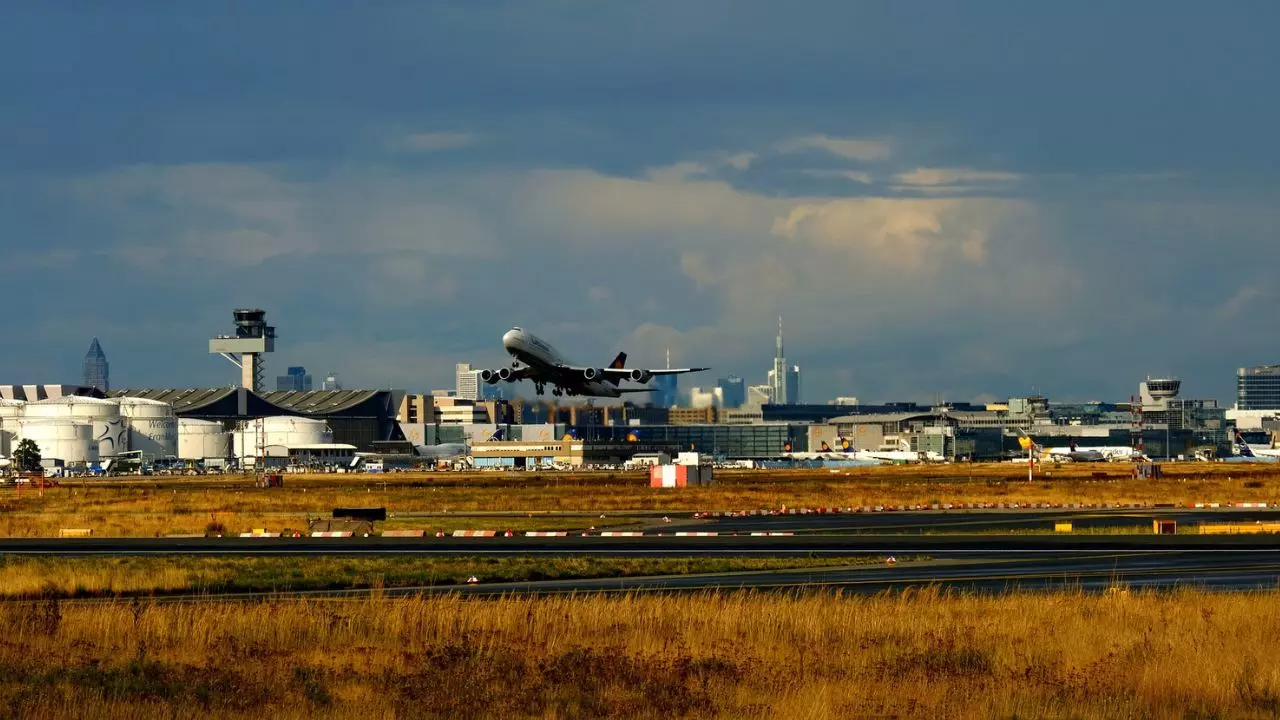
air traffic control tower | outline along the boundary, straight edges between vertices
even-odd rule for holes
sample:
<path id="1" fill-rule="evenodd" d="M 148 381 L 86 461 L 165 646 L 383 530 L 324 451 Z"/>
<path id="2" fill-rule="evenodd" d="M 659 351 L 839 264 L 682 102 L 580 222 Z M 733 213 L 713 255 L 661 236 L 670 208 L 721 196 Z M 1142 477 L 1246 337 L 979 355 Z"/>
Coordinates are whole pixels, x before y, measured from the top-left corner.
<path id="1" fill-rule="evenodd" d="M 262 392 L 265 377 L 262 354 L 274 352 L 275 328 L 266 324 L 264 309 L 238 308 L 233 311 L 235 327 L 235 335 L 219 335 L 209 341 L 209 353 L 219 354 L 241 369 L 241 386 L 254 392 Z"/>

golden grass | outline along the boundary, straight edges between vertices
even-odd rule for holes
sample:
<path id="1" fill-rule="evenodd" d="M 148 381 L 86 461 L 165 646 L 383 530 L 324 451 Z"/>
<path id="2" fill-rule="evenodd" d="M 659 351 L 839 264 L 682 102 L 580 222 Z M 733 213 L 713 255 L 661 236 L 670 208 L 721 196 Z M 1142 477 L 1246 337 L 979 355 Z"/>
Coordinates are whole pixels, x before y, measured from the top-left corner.
<path id="1" fill-rule="evenodd" d="M 971 596 L 924 592 L 866 598 L 748 594 L 477 600 L 449 599 L 170 604 L 38 602 L 0 605 L 0 706 L 16 717 L 211 717 L 255 718 L 526 717 L 932 718 L 1273 717 L 1280 712 L 1280 593 L 1214 595 L 1193 591 L 1162 594 Z"/>
<path id="2" fill-rule="evenodd" d="M 761 558 L 713 557 L 654 558 L 554 556 L 518 557 L 471 556 L 307 557 L 247 556 L 191 557 L 0 557 L 0 598 L 63 598 L 185 593 L 269 592 L 459 585 L 474 575 L 484 583 L 730 572 L 853 566 L 881 563 L 881 557 Z"/>
<path id="3" fill-rule="evenodd" d="M 152 478 L 113 484 L 70 482 L 45 492 L 5 490 L 0 497 L 0 536 L 50 536 L 63 527 L 91 527 L 100 535 L 146 535 L 202 532 L 213 518 L 234 533 L 261 526 L 273 529 L 304 527 L 306 515 L 326 515 L 336 506 L 384 506 L 391 512 L 465 513 L 503 511 L 525 513 L 650 511 L 670 513 L 791 507 L 818 507 L 945 502 L 1175 503 L 1206 502 L 1280 502 L 1280 468 L 1199 463 L 1166 464 L 1164 480 L 1137 480 L 1127 477 L 1128 464 L 1068 464 L 1028 484 L 1017 465 L 1005 464 L 861 468 L 844 471 L 719 471 L 716 486 L 681 490 L 650 489 L 643 473 L 406 473 L 381 476 L 357 475 L 287 476 L 285 488 L 259 489 L 243 478 Z M 560 529 L 580 526 L 560 517 L 527 524 L 518 529 Z M 433 519 L 397 521 L 397 527 L 461 528 Z M 1094 472 L 1110 476 L 1095 480 Z"/>

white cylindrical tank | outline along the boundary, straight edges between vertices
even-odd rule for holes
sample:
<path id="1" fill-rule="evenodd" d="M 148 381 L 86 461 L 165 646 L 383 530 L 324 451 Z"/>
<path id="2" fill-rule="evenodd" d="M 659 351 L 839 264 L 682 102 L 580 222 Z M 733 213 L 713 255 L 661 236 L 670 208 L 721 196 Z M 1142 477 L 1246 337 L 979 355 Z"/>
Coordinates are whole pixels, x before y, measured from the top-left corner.
<path id="1" fill-rule="evenodd" d="M 171 405 L 161 401 L 142 398 L 119 398 L 120 413 L 128 430 L 129 450 L 142 452 L 145 459 L 172 457 L 178 454 L 178 421 Z"/>
<path id="2" fill-rule="evenodd" d="M 77 396 L 69 396 L 30 402 L 25 405 L 22 416 L 27 419 L 50 418 L 69 419 L 90 424 L 93 438 L 97 444 L 97 456 L 102 457 L 111 457 L 128 450 L 128 433 L 120 414 L 120 406 L 117 400 Z"/>
<path id="3" fill-rule="evenodd" d="M 7 458 L 11 457 L 12 447 L 12 437 L 17 427 L 17 423 L 23 414 L 24 401 L 4 399 L 0 398 L 0 456 Z"/>
<path id="4" fill-rule="evenodd" d="M 39 448 L 43 460 L 60 460 L 67 464 L 96 462 L 99 458 L 99 443 L 94 439 L 94 423 L 62 418 L 24 418 L 18 421 L 18 426 L 12 442 L 15 447 L 22 439 L 29 439 L 35 442 Z"/>
<path id="5" fill-rule="evenodd" d="M 231 458 L 231 433 L 227 432 L 220 422 L 188 418 L 179 418 L 178 423 L 178 457 L 183 460 L 197 461 L 214 458 Z"/>
<path id="6" fill-rule="evenodd" d="M 332 443 L 333 432 L 322 419 L 282 416 L 277 416 L 241 422 L 232 435 L 236 458 L 256 457 L 259 453 L 258 440 L 259 431 L 263 436 L 266 454 L 274 456 L 287 454 L 284 448 L 305 445 Z"/>

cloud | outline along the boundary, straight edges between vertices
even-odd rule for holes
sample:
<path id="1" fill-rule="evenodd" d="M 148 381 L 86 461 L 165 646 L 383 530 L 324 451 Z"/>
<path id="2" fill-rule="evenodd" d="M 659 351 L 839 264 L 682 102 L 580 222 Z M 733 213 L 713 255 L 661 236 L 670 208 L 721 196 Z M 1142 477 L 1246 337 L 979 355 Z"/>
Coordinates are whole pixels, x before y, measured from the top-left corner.
<path id="1" fill-rule="evenodd" d="M 908 190 L 931 194 L 952 193 L 961 191 L 970 192 L 991 192 L 1014 184 L 1023 180 L 1023 176 L 1017 173 L 996 171 L 986 171 L 967 168 L 936 168 L 922 167 L 893 175 L 894 190 Z"/>
<path id="2" fill-rule="evenodd" d="M 835 138 L 819 134 L 791 138 L 779 144 L 777 150 L 783 153 L 795 153 L 813 149 L 820 149 L 832 154 L 852 160 L 871 162 L 877 162 L 889 159 L 893 153 L 893 143 L 887 139 Z"/>
<path id="3" fill-rule="evenodd" d="M 732 155 L 725 159 L 725 164 L 737 170 L 747 170 L 758 157 L 758 154 L 753 152 L 740 152 Z"/>
<path id="4" fill-rule="evenodd" d="M 409 134 L 400 138 L 397 146 L 401 149 L 412 152 L 426 153 L 467 148 L 476 145 L 482 140 L 478 134 L 467 132 L 423 132 Z"/>

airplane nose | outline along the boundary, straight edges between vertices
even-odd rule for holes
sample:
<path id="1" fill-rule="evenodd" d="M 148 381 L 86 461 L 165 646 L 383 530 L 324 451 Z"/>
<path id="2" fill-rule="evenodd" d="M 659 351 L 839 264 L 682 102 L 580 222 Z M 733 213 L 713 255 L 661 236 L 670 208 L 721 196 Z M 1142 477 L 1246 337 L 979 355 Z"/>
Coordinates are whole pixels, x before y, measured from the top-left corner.
<path id="1" fill-rule="evenodd" d="M 502 340 L 504 347 L 510 347 L 516 340 L 520 332 L 518 329 L 512 329 L 503 335 Z"/>

